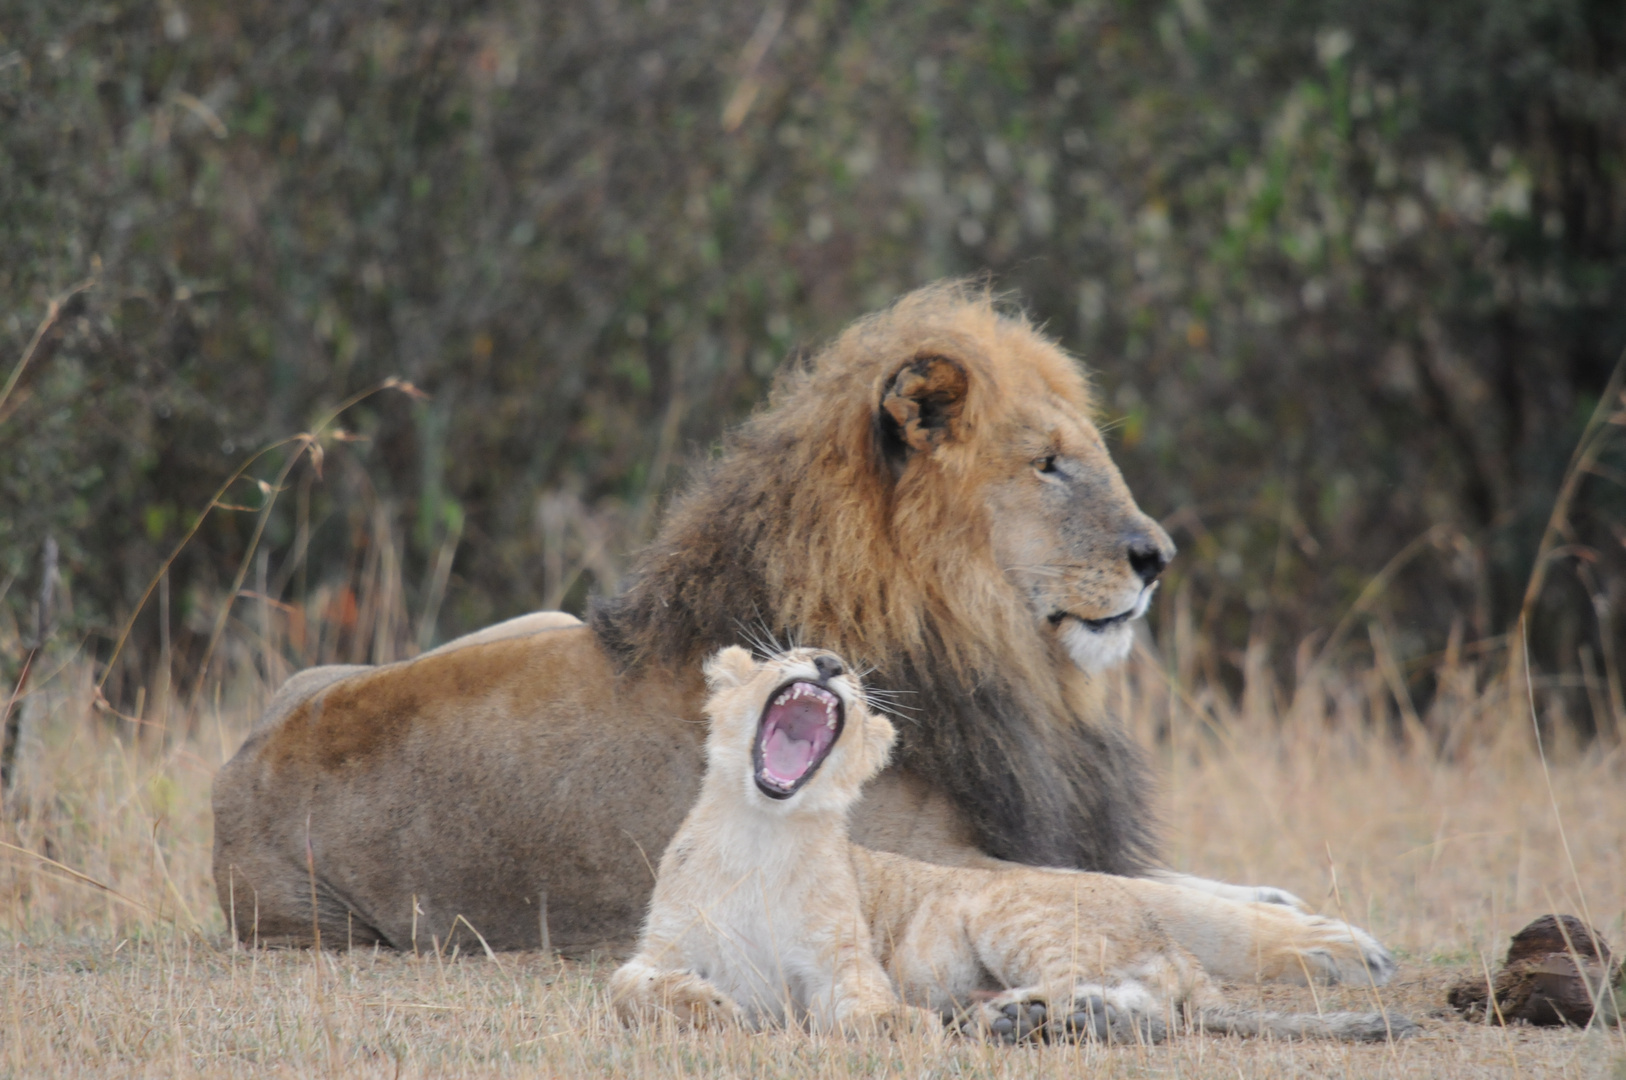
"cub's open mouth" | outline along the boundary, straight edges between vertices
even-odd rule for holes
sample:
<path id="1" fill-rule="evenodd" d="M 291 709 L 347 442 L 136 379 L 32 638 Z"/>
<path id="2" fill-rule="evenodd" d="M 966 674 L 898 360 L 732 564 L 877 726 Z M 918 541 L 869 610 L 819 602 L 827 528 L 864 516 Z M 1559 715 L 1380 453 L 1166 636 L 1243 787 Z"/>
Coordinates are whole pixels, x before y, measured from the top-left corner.
<path id="1" fill-rule="evenodd" d="M 783 799 L 792 795 L 813 775 L 840 736 L 844 723 L 844 707 L 835 693 L 815 683 L 798 680 L 785 684 L 772 694 L 762 716 L 753 750 L 753 762 L 757 787 L 770 798 Z"/>

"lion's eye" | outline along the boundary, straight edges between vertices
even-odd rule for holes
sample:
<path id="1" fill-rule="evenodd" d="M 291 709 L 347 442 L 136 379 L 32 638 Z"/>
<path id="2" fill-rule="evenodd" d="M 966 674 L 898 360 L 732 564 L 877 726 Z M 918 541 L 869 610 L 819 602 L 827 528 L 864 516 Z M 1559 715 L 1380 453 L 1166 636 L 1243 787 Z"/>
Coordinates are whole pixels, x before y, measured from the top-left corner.
<path id="1" fill-rule="evenodd" d="M 1057 474 L 1059 471 L 1056 466 L 1057 456 L 1052 454 L 1034 460 L 1033 465 L 1036 470 L 1042 474 Z"/>

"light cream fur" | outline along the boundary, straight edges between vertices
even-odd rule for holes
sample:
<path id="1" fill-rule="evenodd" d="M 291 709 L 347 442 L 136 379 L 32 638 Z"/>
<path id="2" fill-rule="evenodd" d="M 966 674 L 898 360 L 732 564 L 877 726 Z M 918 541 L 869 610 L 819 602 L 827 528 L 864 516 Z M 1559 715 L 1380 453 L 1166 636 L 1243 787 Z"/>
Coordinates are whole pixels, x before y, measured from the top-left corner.
<path id="1" fill-rule="evenodd" d="M 809 783 L 791 799 L 775 802 L 755 786 L 752 753 L 758 723 L 769 694 L 792 678 L 820 682 L 815 650 L 795 650 L 759 668 L 742 648 L 723 650 L 706 668 L 712 729 L 706 745 L 707 771 L 700 796 L 663 856 L 638 952 L 611 978 L 612 997 L 625 1019 L 665 1012 L 694 1027 L 741 1020 L 751 1026 L 800 1022 L 816 1030 L 941 1029 L 935 1017 L 900 1002 L 879 962 L 857 904 L 858 882 L 845 827 L 853 793 L 886 764 L 895 735 L 888 721 L 865 713 L 858 684 L 850 675 L 838 675 L 826 684 L 844 703 L 850 723 Z"/>
<path id="2" fill-rule="evenodd" d="M 803 1022 L 819 1030 L 920 1026 L 922 1008 L 957 1020 L 961 1027 L 1009 1039 L 1067 1037 L 1157 1041 L 1182 1020 L 1207 1030 L 1292 1037 L 1381 1038 L 1414 1030 L 1408 1020 L 1376 1014 L 1281 1015 L 1236 1007 L 1224 998 L 1217 981 L 1386 981 L 1394 969 L 1388 953 L 1360 929 L 1278 904 L 1238 901 L 1170 882 L 1062 870 L 950 868 L 857 847 L 848 840 L 848 814 L 864 783 L 884 767 L 896 734 L 889 721 L 866 708 L 859 684 L 848 674 L 827 682 L 845 704 L 845 725 L 823 766 L 787 800 L 769 799 L 756 787 L 752 752 L 767 697 L 791 679 L 817 680 L 817 650 L 794 649 L 762 662 L 732 647 L 708 663 L 708 769 L 699 798 L 663 858 L 638 953 L 611 979 L 612 999 L 625 1020 L 667 1014 L 687 1024 Z"/>

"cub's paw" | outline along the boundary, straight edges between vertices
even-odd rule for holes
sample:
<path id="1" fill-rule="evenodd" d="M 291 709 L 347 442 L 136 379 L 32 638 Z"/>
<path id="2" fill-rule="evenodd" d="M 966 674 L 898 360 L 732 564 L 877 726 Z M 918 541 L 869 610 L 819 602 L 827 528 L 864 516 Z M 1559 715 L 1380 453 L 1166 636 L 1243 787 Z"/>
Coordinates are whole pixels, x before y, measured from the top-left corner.
<path id="1" fill-rule="evenodd" d="M 936 1012 L 899 1003 L 872 1013 L 848 1018 L 840 1026 L 849 1035 L 859 1037 L 877 1036 L 891 1038 L 921 1037 L 934 1041 L 942 1040 L 945 1033 L 943 1020 Z"/>
<path id="2" fill-rule="evenodd" d="M 709 982 L 696 976 L 672 981 L 661 987 L 661 993 L 656 1001 L 657 1015 L 669 1016 L 680 1025 L 698 1030 L 719 1030 L 740 1024 L 743 1020 L 743 1013 L 734 1001 Z"/>
<path id="3" fill-rule="evenodd" d="M 958 1015 L 955 1025 L 962 1034 L 1007 1044 L 1042 1040 L 1050 1018 L 1045 1001 L 1025 998 L 1013 992 L 979 1003 Z"/>
<path id="4" fill-rule="evenodd" d="M 1067 998 L 1048 1002 L 1032 991 L 1012 991 L 981 1004 L 961 1017 L 960 1031 L 1009 1044 L 1038 1041 L 1064 1042 L 1083 1041 L 1123 1044 L 1154 1044 L 1164 1041 L 1170 1032 L 1164 1019 L 1140 1000 L 1144 994 L 1123 994 L 1096 986 L 1079 986 Z"/>
<path id="5" fill-rule="evenodd" d="M 672 1010 L 682 1024 L 700 1030 L 716 1030 L 736 1026 L 742 1022 L 743 1015 L 734 1001 L 724 996 L 716 995 L 695 994 L 686 996 L 679 1002 L 673 1003 Z"/>
<path id="6" fill-rule="evenodd" d="M 1053 1034 L 1065 1033 L 1065 1038 L 1075 1041 L 1089 1041 L 1125 1044 L 1156 1044 L 1165 1041 L 1170 1033 L 1166 1021 L 1155 1013 L 1112 1003 L 1104 994 L 1092 991 L 1083 991 L 1076 994 L 1064 1013 L 1056 1017 Z"/>
<path id="7" fill-rule="evenodd" d="M 1169 1036 L 1168 1025 L 1161 1015 L 1141 1000 L 1143 994 L 1124 995 L 1097 987 L 1079 987 L 1052 1024 L 1052 1037 L 1061 1036 L 1071 1041 L 1091 1041 L 1124 1044 L 1154 1044 L 1164 1042 Z"/>

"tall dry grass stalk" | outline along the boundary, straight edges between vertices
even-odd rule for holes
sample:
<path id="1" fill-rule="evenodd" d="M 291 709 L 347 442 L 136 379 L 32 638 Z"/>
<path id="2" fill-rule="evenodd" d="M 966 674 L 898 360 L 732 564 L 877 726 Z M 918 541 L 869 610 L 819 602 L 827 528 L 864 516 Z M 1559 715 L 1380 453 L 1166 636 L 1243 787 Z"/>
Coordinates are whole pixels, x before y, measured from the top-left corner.
<path id="1" fill-rule="evenodd" d="M 0 1075 L 323 1075 L 764 1076 L 1333 1075 L 1356 1076 L 1601 1075 L 1626 1056 L 1622 1033 L 1502 1031 L 1437 1017 L 1447 982 L 1496 963 L 1510 933 L 1541 912 L 1587 910 L 1609 940 L 1626 944 L 1626 765 L 1617 747 L 1550 744 L 1551 800 L 1529 727 L 1510 715 L 1530 705 L 1467 667 L 1442 673 L 1443 690 L 1426 712 L 1400 718 L 1389 672 L 1317 670 L 1315 685 L 1282 689 L 1257 657 L 1240 700 L 1180 673 L 1193 665 L 1144 643 L 1119 681 L 1121 711 L 1157 760 L 1170 859 L 1180 869 L 1224 879 L 1277 884 L 1369 927 L 1403 956 L 1402 978 L 1375 996 L 1425 1022 L 1425 1035 L 1395 1048 L 1297 1045 L 1186 1037 L 1162 1048 L 1004 1050 L 970 1045 L 844 1043 L 792 1034 L 706 1036 L 616 1029 L 603 1002 L 604 964 L 571 964 L 538 954 L 505 956 L 269 953 L 233 949 L 210 880 L 209 780 L 242 737 L 282 671 L 267 668 L 265 624 L 284 634 L 291 614 L 273 605 L 233 624 L 196 723 L 152 714 L 119 728 L 96 718 L 93 671 L 74 660 L 42 673 L 26 697 L 19 774 L 0 831 Z M 1373 988 L 1236 990 L 1270 1007 L 1372 1008 Z M 388 589 L 359 604 L 358 611 L 400 605 Z M 1560 816 L 1575 866 L 1572 874 L 1558 836 Z M 409 624 L 390 613 L 373 626 Z"/>
<path id="2" fill-rule="evenodd" d="M 46 651 L 22 695 L 16 783 L 0 805 L 0 1076 L 69 1075 L 983 1076 L 1140 1075 L 1359 1076 L 1626 1075 L 1626 1032 L 1503 1031 L 1444 1017 L 1444 987 L 1460 976 L 1494 968 L 1512 932 L 1544 911 L 1584 912 L 1611 942 L 1626 946 L 1626 758 L 1617 739 L 1576 743 L 1559 686 L 1498 655 L 1508 640 L 1466 646 L 1459 632 L 1432 665 L 1434 692 L 1421 704 L 1380 623 L 1367 627 L 1371 663 L 1336 667 L 1331 642 L 1300 647 L 1289 686 L 1258 643 L 1240 658 L 1241 693 L 1227 691 L 1183 597 L 1174 597 L 1159 643 L 1145 637 L 1115 685 L 1117 710 L 1156 761 L 1170 863 L 1200 876 L 1287 887 L 1321 910 L 1367 926 L 1402 956 L 1402 976 L 1387 988 L 1236 988 L 1266 1008 L 1395 1008 L 1425 1022 L 1424 1035 L 1392 1048 L 1182 1038 L 1164 1047 L 1003 1049 L 969 1044 L 851 1043 L 790 1033 L 709 1035 L 615 1028 L 603 999 L 604 963 L 572 964 L 544 954 L 473 957 L 429 947 L 418 958 L 384 953 L 270 953 L 234 948 L 211 881 L 209 786 L 277 685 L 296 668 L 331 662 L 380 662 L 410 656 L 430 644 L 459 537 L 449 530 L 417 612 L 411 610 L 389 509 L 376 501 L 348 580 L 305 586 L 303 566 L 309 524 L 301 513 L 292 554 L 278 569 L 251 543 L 231 592 L 209 613 L 209 651 L 190 688 L 172 688 L 167 649 L 132 714 L 113 710 L 96 671 L 66 644 Z M 585 567 L 613 582 L 612 522 L 557 494 L 540 505 L 537 525 L 552 537 L 548 592 L 561 596 Z M 256 513 L 255 540 L 299 459 L 319 466 L 335 414 L 300 437 Z M 1619 690 L 1597 679 L 1593 707 L 1619 709 Z M 148 593 L 167 609 L 167 582 L 161 569 Z M 1334 636 L 1354 631 L 1356 610 Z"/>

